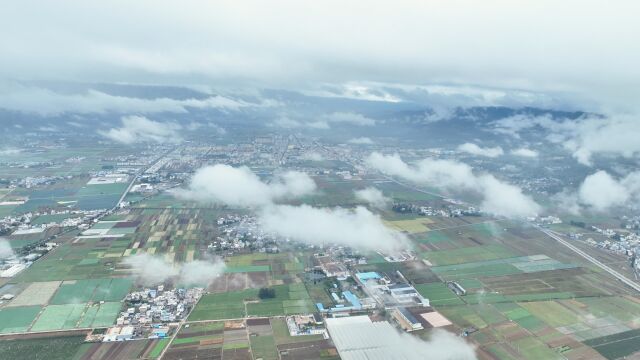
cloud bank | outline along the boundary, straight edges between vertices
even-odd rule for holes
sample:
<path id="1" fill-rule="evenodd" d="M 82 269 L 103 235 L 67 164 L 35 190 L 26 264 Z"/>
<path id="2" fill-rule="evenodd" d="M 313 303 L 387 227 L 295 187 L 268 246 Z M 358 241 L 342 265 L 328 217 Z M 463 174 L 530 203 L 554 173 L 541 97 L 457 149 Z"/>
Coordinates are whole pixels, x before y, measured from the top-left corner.
<path id="1" fill-rule="evenodd" d="M 503 155 L 504 153 L 503 149 L 499 146 L 491 148 L 483 148 L 473 143 L 464 143 L 457 147 L 458 151 L 464 152 L 472 155 L 488 157 L 494 158 Z"/>
<path id="2" fill-rule="evenodd" d="M 363 201 L 377 208 L 383 208 L 387 206 L 391 201 L 391 199 L 387 198 L 380 190 L 374 187 L 369 187 L 353 191 L 357 200 Z"/>
<path id="3" fill-rule="evenodd" d="M 122 262 L 125 265 L 130 266 L 135 274 L 138 283 L 149 286 L 159 284 L 171 279 L 175 279 L 177 283 L 185 286 L 194 285 L 205 286 L 209 284 L 219 276 L 224 273 L 226 266 L 224 262 L 219 260 L 208 261 L 200 260 L 195 260 L 190 262 L 178 264 L 172 264 L 166 261 L 164 258 L 147 254 L 141 254 L 125 258 Z"/>
<path id="4" fill-rule="evenodd" d="M 511 151 L 511 154 L 517 156 L 529 158 L 534 158 L 538 157 L 539 153 L 537 151 L 526 148 L 519 148 Z"/>
<path id="5" fill-rule="evenodd" d="M 197 170 L 186 189 L 174 190 L 174 194 L 180 198 L 208 202 L 222 203 L 230 206 L 249 207 L 265 206 L 277 201 L 312 194 L 316 189 L 316 185 L 312 178 L 304 173 L 293 171 L 277 174 L 270 183 L 264 182 L 247 167 L 234 167 L 222 164 L 204 167 Z"/>
<path id="6" fill-rule="evenodd" d="M 273 105 L 269 102 L 251 103 L 219 95 L 207 97 L 203 99 L 191 98 L 182 100 L 164 97 L 151 99 L 130 97 L 114 95 L 91 89 L 83 93 L 68 94 L 56 92 L 45 88 L 20 86 L 10 88 L 0 92 L 0 107 L 8 110 L 39 114 L 45 116 L 53 116 L 66 113 L 89 114 L 119 113 L 123 114 L 130 113 L 150 114 L 163 112 L 174 113 L 188 113 L 190 108 L 201 109 L 216 109 L 236 111 L 248 107 L 256 107 Z"/>
<path id="7" fill-rule="evenodd" d="M 411 166 L 403 161 L 399 155 L 385 155 L 375 152 L 365 160 L 368 166 L 391 176 L 397 176 L 415 183 L 424 184 L 449 191 L 469 191 L 479 194 L 482 198 L 481 207 L 483 211 L 503 216 L 517 218 L 525 217 L 537 214 L 542 209 L 533 199 L 523 193 L 519 187 L 501 181 L 490 174 L 475 174 L 470 166 L 456 161 L 444 160 L 424 159 Z"/>
<path id="8" fill-rule="evenodd" d="M 321 246 L 332 244 L 339 244 L 362 250 L 379 250 L 388 252 L 408 248 L 408 241 L 404 235 L 385 226 L 379 217 L 363 207 L 356 207 L 353 211 L 341 208 L 326 209 L 313 207 L 306 205 L 297 206 L 275 205 L 263 209 L 259 214 L 260 223 L 265 230 L 276 233 L 283 237 L 313 245 Z"/>
<path id="9" fill-rule="evenodd" d="M 349 140 L 348 141 L 349 144 L 360 145 L 370 145 L 374 144 L 374 142 L 371 138 L 367 137 L 356 137 L 358 138 L 353 138 Z"/>
<path id="10" fill-rule="evenodd" d="M 8 240 L 4 238 L 0 237 L 0 260 L 9 258 L 15 255 L 15 254 Z"/>
<path id="11" fill-rule="evenodd" d="M 631 173 L 621 179 L 616 179 L 606 172 L 601 170 L 587 176 L 578 189 L 578 198 L 580 203 L 597 212 L 603 212 L 615 207 L 628 205 L 632 202 L 640 201 L 640 171 Z"/>
<path id="12" fill-rule="evenodd" d="M 615 115 L 603 117 L 597 116 L 586 116 L 573 120 L 560 118 L 556 120 L 549 115 L 536 116 L 522 115 L 517 115 L 492 122 L 494 132 L 507 134 L 519 139 L 521 132 L 536 128 L 547 130 L 550 134 L 546 137 L 551 142 L 560 144 L 572 153 L 573 157 L 580 163 L 589 166 L 593 165 L 592 159 L 594 155 L 632 157 L 640 155 L 640 144 L 637 140 L 640 136 L 640 127 L 636 116 L 624 115 Z"/>
<path id="13" fill-rule="evenodd" d="M 98 130 L 99 134 L 113 141 L 129 145 L 131 144 L 145 142 L 168 143 L 175 143 L 182 140 L 178 132 L 182 128 L 179 124 L 153 121 L 143 116 L 126 116 L 121 118 L 122 123 L 122 127 L 114 128 L 107 131 Z"/>
<path id="14" fill-rule="evenodd" d="M 636 17 L 639 5 L 633 1 L 616 2 L 603 17 L 600 2 L 570 0 L 560 3 L 549 0 L 527 1 L 520 3 L 499 2 L 481 3 L 476 1 L 436 2 L 401 1 L 391 6 L 381 1 L 357 1 L 345 7 L 341 1 L 328 1 L 310 11 L 307 5 L 291 0 L 268 4 L 254 0 L 247 4 L 234 1 L 166 3 L 144 0 L 134 6 L 126 2 L 87 5 L 69 1 L 52 4 L 26 0 L 5 7 L 0 15 L 5 30 L 0 35 L 3 55 L 0 59 L 0 77 L 24 79 L 69 79 L 77 81 L 112 81 L 132 83 L 166 82 L 231 84 L 248 83 L 277 87 L 314 83 L 341 83 L 357 80 L 428 84 L 439 83 L 470 84 L 550 93 L 576 93 L 587 106 L 592 102 L 616 106 L 637 107 L 640 72 L 633 70 L 640 59 L 635 36 L 640 30 Z M 596 25 L 599 31 L 598 36 L 585 37 L 584 33 Z M 580 16 L 566 17 L 576 9 L 580 9 Z M 33 16 L 34 5 L 40 9 L 40 15 Z M 464 28 L 450 27 L 452 23 L 465 24 Z M 85 21 L 67 21 L 71 19 L 92 19 L 90 24 Z M 372 93 L 372 98 L 385 98 L 382 94 Z M 138 20 L 143 18 L 148 20 L 143 27 Z M 530 46 L 533 41 L 545 46 Z M 365 34 L 353 29 L 367 29 Z"/>
<path id="15" fill-rule="evenodd" d="M 313 193 L 316 189 L 316 184 L 309 176 L 303 173 L 292 171 L 276 175 L 270 183 L 264 182 L 246 167 L 236 168 L 226 165 L 219 164 L 200 169 L 196 172 L 187 188 L 173 192 L 180 198 L 204 202 L 217 202 L 232 206 L 256 208 L 258 219 L 264 230 L 271 232 L 283 237 L 313 245 L 323 245 L 338 244 L 364 250 L 374 250 L 390 251 L 408 247 L 409 243 L 403 234 L 385 226 L 380 217 L 362 206 L 354 209 L 332 208 L 317 208 L 306 205 L 294 206 L 276 204 L 281 200 L 295 198 Z"/>

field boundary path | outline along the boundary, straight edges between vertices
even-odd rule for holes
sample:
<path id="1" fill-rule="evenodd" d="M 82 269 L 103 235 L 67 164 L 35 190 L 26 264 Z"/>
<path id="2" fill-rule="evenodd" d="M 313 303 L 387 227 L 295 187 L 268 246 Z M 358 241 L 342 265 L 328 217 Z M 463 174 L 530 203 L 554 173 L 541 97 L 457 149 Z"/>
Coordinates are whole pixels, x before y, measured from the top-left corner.
<path id="1" fill-rule="evenodd" d="M 536 227 L 541 231 L 547 235 L 560 243 L 584 258 L 602 269 L 623 283 L 627 285 L 640 293 L 640 284 L 633 281 L 609 267 L 593 257 L 582 250 L 571 244 L 567 241 L 561 238 L 559 234 L 551 230 L 540 228 L 542 227 Z"/>

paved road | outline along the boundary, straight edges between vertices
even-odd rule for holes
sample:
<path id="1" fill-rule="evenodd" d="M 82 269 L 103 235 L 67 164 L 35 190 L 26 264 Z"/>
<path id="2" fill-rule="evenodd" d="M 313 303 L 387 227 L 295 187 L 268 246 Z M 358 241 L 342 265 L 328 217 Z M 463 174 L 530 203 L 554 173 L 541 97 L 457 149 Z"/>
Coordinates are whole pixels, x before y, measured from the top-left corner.
<path id="1" fill-rule="evenodd" d="M 539 230 L 573 251 L 602 269 L 616 278 L 620 281 L 637 291 L 640 292 L 640 284 L 637 283 L 629 279 L 593 257 L 560 237 L 558 234 L 550 230 L 538 227 Z"/>

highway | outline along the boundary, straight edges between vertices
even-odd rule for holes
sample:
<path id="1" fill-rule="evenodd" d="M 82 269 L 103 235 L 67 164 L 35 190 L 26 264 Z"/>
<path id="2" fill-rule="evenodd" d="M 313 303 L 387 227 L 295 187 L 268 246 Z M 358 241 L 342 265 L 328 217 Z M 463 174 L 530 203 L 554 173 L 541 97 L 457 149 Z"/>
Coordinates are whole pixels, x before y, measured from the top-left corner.
<path id="1" fill-rule="evenodd" d="M 640 293 L 640 284 L 637 283 L 631 280 L 614 270 L 580 249 L 563 239 L 556 233 L 550 230 L 538 227 L 539 230 L 573 251 L 587 260 L 591 262 L 616 278 L 623 283 L 627 285 Z"/>

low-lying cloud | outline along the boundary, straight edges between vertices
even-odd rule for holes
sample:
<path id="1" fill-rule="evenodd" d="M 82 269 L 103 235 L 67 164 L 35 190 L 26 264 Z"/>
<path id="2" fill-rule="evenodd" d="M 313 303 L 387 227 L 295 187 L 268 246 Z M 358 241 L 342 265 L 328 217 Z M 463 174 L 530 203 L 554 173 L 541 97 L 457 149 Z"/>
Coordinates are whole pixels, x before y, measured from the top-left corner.
<path id="1" fill-rule="evenodd" d="M 173 191 L 175 195 L 181 198 L 206 202 L 222 203 L 230 206 L 249 207 L 264 206 L 280 200 L 299 197 L 313 193 L 316 189 L 316 184 L 310 176 L 302 172 L 290 171 L 278 174 L 268 183 L 263 181 L 247 167 L 234 167 L 222 164 L 204 167 L 196 171 L 187 188 Z"/>
<path id="2" fill-rule="evenodd" d="M 187 189 L 174 191 L 174 195 L 180 198 L 204 202 L 215 202 L 232 206 L 256 208 L 258 219 L 264 230 L 286 238 L 317 246 L 336 244 L 364 250 L 376 250 L 389 251 L 408 248 L 409 244 L 405 236 L 401 233 L 385 226 L 380 217 L 364 207 L 358 207 L 354 209 L 334 208 L 318 208 L 306 205 L 294 206 L 277 204 L 278 201 L 295 198 L 311 194 L 316 190 L 316 185 L 312 178 L 303 173 L 292 171 L 276 175 L 270 183 L 264 182 L 247 167 L 236 168 L 226 165 L 219 164 L 199 169 L 193 177 Z"/>
<path id="3" fill-rule="evenodd" d="M 189 113 L 189 108 L 204 109 L 215 109 L 236 111 L 248 107 L 263 107 L 274 106 L 274 102 L 267 100 L 257 103 L 252 103 L 219 95 L 212 96 L 202 99 L 195 98 L 183 99 L 176 99 L 164 97 L 149 99 L 113 95 L 91 89 L 85 92 L 73 94 L 59 93 L 45 88 L 31 87 L 13 87 L 7 91 L 3 91 L 0 97 L 0 107 L 8 110 L 39 114 L 45 116 L 53 116 L 66 113 L 89 114 L 119 113 L 121 114 L 132 113 L 149 114 L 165 112 L 172 113 Z"/>
<path id="4" fill-rule="evenodd" d="M 341 208 L 317 208 L 306 205 L 297 206 L 281 205 L 275 205 L 263 208 L 259 214 L 260 223 L 265 230 L 293 240 L 319 246 L 334 244 L 338 244 L 362 250 L 378 250 L 388 252 L 408 248 L 407 238 L 402 234 L 385 226 L 380 217 L 363 207 L 357 207 L 353 210 Z"/>
<path id="5" fill-rule="evenodd" d="M 356 137 L 358 138 L 353 138 L 349 140 L 348 141 L 349 144 L 360 145 L 370 145 L 374 144 L 374 142 L 371 138 L 367 137 Z"/>
<path id="6" fill-rule="evenodd" d="M 353 191 L 356 199 L 367 203 L 374 207 L 379 208 L 383 208 L 387 206 L 391 201 L 391 199 L 387 198 L 380 190 L 374 187 L 369 187 Z"/>
<path id="7" fill-rule="evenodd" d="M 511 154 L 517 156 L 528 158 L 534 158 L 538 157 L 539 153 L 537 151 L 526 148 L 519 148 L 511 151 Z"/>
<path id="8" fill-rule="evenodd" d="M 473 360 L 477 359 L 474 347 L 465 341 L 460 337 L 446 331 L 436 329 L 431 334 L 429 340 L 425 341 L 406 333 L 400 333 L 396 342 L 399 348 L 407 350 L 405 359 L 410 360 L 420 360 L 424 359 L 443 360 Z"/>
<path id="9" fill-rule="evenodd" d="M 503 149 L 499 146 L 495 147 L 488 147 L 484 148 L 477 145 L 473 143 L 465 143 L 460 145 L 457 149 L 462 152 L 477 156 L 481 156 L 494 158 L 503 155 L 504 153 Z"/>
<path id="10" fill-rule="evenodd" d="M 213 260 L 209 261 L 201 260 L 195 260 L 190 262 L 175 264 L 167 262 L 164 258 L 147 254 L 141 254 L 125 258 L 122 262 L 125 265 L 130 266 L 135 274 L 138 283 L 149 286 L 159 284 L 169 280 L 175 280 L 179 284 L 187 286 L 192 285 L 198 285 L 205 286 L 209 284 L 219 276 L 224 273 L 226 266 L 224 262 L 220 260 Z"/>
<path id="11" fill-rule="evenodd" d="M 3 238 L 0 237 L 0 260 L 9 258 L 14 256 L 15 254 L 12 248 L 10 243 L 7 239 Z"/>
<path id="12" fill-rule="evenodd" d="M 621 179 L 616 179 L 608 173 L 601 170 L 586 177 L 578 190 L 578 198 L 580 203 L 595 211 L 601 212 L 606 211 L 614 207 L 628 205 L 631 201 L 635 202 L 640 200 L 640 171 L 631 173 Z"/>
<path id="13" fill-rule="evenodd" d="M 514 185 L 506 183 L 489 174 L 475 174 L 469 165 L 451 160 L 423 159 L 412 166 L 404 162 L 399 155 L 385 155 L 375 152 L 366 159 L 367 165 L 386 174 L 399 177 L 415 183 L 428 185 L 450 191 L 469 191 L 479 194 L 482 198 L 481 207 L 483 211 L 503 216 L 515 218 L 525 217 L 537 214 L 542 209 L 532 198 L 524 194 L 520 188 Z"/>
<path id="14" fill-rule="evenodd" d="M 131 144 L 144 142 L 167 143 L 175 143 L 182 140 L 178 132 L 182 127 L 179 124 L 173 123 L 153 121 L 143 116 L 126 116 L 121 118 L 122 123 L 122 127 L 113 128 L 107 131 L 98 131 L 99 134 L 113 141 L 129 145 Z"/>
<path id="15" fill-rule="evenodd" d="M 358 113 L 352 112 L 333 112 L 335 113 L 328 114 L 321 117 L 321 120 L 325 121 L 328 123 L 342 123 L 360 126 L 372 126 L 376 124 L 376 120 L 370 118 Z"/>
<path id="16" fill-rule="evenodd" d="M 376 124 L 376 120 L 366 117 L 361 114 L 353 112 L 333 112 L 335 113 L 326 114 L 316 117 L 311 117 L 311 119 L 300 119 L 296 116 L 288 115 L 282 115 L 276 118 L 271 124 L 273 126 L 290 129 L 305 128 L 320 130 L 327 130 L 332 128 L 332 125 L 343 124 L 358 126 L 372 126 Z"/>
<path id="17" fill-rule="evenodd" d="M 533 116 L 522 114 L 498 120 L 492 123 L 494 131 L 510 135 L 519 138 L 521 132 L 535 128 L 543 129 L 549 132 L 547 139 L 552 142 L 560 144 L 566 149 L 571 151 L 572 155 L 579 163 L 589 166 L 593 165 L 592 159 L 593 155 L 619 156 L 630 158 L 640 154 L 640 144 L 637 140 L 640 136 L 640 129 L 636 117 L 625 115 L 616 115 L 604 117 L 598 116 L 585 116 L 574 120 L 570 119 L 554 119 L 551 115 Z"/>

